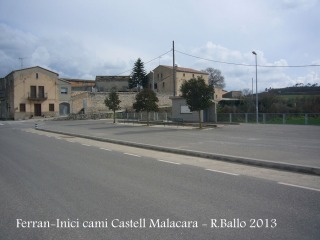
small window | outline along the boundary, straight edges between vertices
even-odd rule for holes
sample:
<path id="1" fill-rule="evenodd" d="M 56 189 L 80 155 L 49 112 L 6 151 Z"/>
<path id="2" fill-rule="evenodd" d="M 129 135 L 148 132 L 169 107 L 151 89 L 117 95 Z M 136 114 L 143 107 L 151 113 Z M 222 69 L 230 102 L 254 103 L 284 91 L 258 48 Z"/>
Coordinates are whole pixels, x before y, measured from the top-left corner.
<path id="1" fill-rule="evenodd" d="M 61 94 L 68 94 L 68 88 L 64 87 L 61 87 Z"/>
<path id="2" fill-rule="evenodd" d="M 49 104 L 49 110 L 50 112 L 54 112 L 54 104 Z"/>
<path id="3" fill-rule="evenodd" d="M 40 78 L 39 77 L 39 74 L 37 72 L 36 74 L 36 79 Z"/>
<path id="4" fill-rule="evenodd" d="M 20 112 L 26 112 L 26 104 L 22 103 L 21 105 L 20 103 Z"/>
<path id="5" fill-rule="evenodd" d="M 157 89 L 157 83 L 154 84 L 154 89 Z"/>
<path id="6" fill-rule="evenodd" d="M 163 77 L 162 72 L 161 74 L 161 80 Z"/>
<path id="7" fill-rule="evenodd" d="M 163 89 L 165 86 L 165 82 L 162 83 Z"/>
<path id="8" fill-rule="evenodd" d="M 183 77 L 185 77 L 185 73 L 183 73 Z"/>

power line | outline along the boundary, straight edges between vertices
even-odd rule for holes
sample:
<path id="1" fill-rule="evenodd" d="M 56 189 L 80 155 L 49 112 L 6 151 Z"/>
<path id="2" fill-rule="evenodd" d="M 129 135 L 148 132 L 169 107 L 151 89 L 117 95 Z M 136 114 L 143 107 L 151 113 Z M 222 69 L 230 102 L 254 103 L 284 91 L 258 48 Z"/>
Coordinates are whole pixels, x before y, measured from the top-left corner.
<path id="1" fill-rule="evenodd" d="M 176 50 L 175 51 L 177 52 L 184 55 L 199 59 L 208 61 L 213 62 L 224 64 L 232 65 L 243 66 L 251 67 L 255 67 L 256 65 L 250 64 L 235 63 L 229 62 L 220 61 L 209 59 L 204 58 L 196 56 L 189 54 Z M 312 64 L 308 65 L 289 65 L 285 66 L 271 65 L 257 65 L 259 67 L 276 68 L 295 68 L 312 67 L 319 67 L 320 65 L 320 64 Z"/>
<path id="2" fill-rule="evenodd" d="M 145 63 L 144 62 L 145 65 L 150 63 L 151 62 L 159 58 L 160 58 L 165 55 L 172 51 L 172 49 L 170 49 L 170 50 L 160 55 L 159 56 L 152 59 Z M 116 76 L 119 76 L 130 71 L 132 71 L 132 69 L 128 69 L 130 70 L 127 70 L 118 74 L 114 75 Z"/>
<path id="3" fill-rule="evenodd" d="M 145 63 L 146 64 L 147 64 L 159 58 L 160 58 L 165 55 L 172 51 L 172 49 L 170 49 L 170 50 L 163 54 Z"/>

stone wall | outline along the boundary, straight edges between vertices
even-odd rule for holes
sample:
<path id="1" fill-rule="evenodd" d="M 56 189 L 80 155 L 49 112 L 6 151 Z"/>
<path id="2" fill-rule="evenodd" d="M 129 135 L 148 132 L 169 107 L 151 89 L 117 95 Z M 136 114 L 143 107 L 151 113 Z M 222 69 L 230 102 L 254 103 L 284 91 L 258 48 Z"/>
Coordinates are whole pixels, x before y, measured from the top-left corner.
<path id="1" fill-rule="evenodd" d="M 85 109 L 85 113 L 93 113 L 106 112 L 111 111 L 105 106 L 104 101 L 109 94 L 109 92 L 80 92 L 78 93 L 74 93 L 72 97 L 71 112 L 74 113 L 79 113 L 83 109 Z M 132 106 L 135 101 L 136 92 L 119 92 L 118 94 L 121 102 L 120 104 L 121 110 L 126 111 L 133 111 Z M 159 100 L 158 104 L 160 108 L 167 107 L 171 107 L 173 102 L 169 99 L 170 95 L 160 94 L 156 94 Z"/>

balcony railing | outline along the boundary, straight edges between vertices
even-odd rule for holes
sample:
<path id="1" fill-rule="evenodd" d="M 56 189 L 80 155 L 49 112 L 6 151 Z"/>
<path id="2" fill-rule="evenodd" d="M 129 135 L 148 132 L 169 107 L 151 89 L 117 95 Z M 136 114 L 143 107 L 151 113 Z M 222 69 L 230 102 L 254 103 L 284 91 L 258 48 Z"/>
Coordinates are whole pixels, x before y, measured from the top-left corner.
<path id="1" fill-rule="evenodd" d="M 33 101 L 43 101 L 47 99 L 47 93 L 46 93 L 30 94 L 28 91 L 28 100 Z"/>

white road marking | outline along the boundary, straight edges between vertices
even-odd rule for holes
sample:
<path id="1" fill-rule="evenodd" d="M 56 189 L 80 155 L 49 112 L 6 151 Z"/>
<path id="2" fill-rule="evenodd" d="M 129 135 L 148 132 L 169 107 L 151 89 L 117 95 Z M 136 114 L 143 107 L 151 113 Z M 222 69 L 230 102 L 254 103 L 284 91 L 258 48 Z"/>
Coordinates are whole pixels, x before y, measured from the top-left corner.
<path id="1" fill-rule="evenodd" d="M 123 154 L 137 157 L 141 157 L 141 156 L 129 153 L 123 153 Z"/>
<path id="2" fill-rule="evenodd" d="M 307 187 L 297 185 L 291 184 L 280 182 L 277 183 L 279 184 L 288 186 L 295 187 L 309 190 L 318 191 L 320 192 L 320 189 L 318 189 Z"/>
<path id="3" fill-rule="evenodd" d="M 5 125 L 2 123 L 0 123 L 0 125 Z"/>
<path id="4" fill-rule="evenodd" d="M 73 143 L 76 141 L 68 140 L 67 139 L 68 142 Z"/>
<path id="5" fill-rule="evenodd" d="M 158 159 L 158 161 L 165 162 L 165 163 L 169 163 L 177 165 L 181 165 L 181 163 L 178 163 L 164 160 Z"/>
<path id="6" fill-rule="evenodd" d="M 237 176 L 240 174 L 231 173 L 222 171 L 221 171 L 210 169 L 206 169 L 204 170 L 215 172 L 226 174 Z"/>
<path id="7" fill-rule="evenodd" d="M 111 149 L 103 148 L 99 148 L 102 150 L 109 151 L 113 151 Z"/>
<path id="8" fill-rule="evenodd" d="M 92 145 L 85 144 L 81 144 L 84 146 L 90 146 Z"/>

